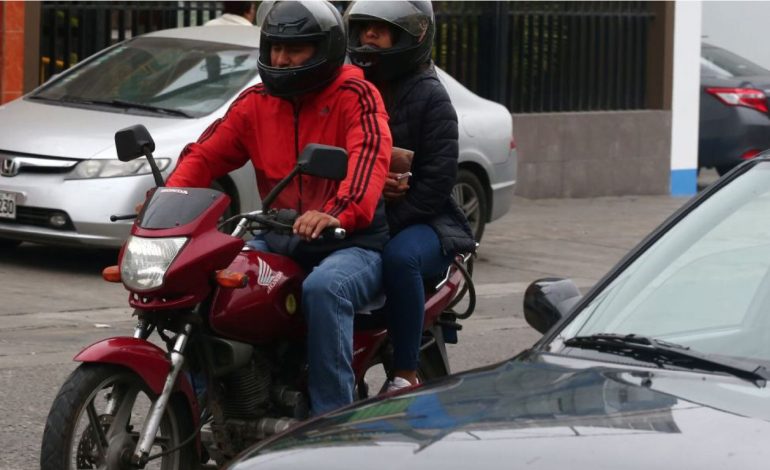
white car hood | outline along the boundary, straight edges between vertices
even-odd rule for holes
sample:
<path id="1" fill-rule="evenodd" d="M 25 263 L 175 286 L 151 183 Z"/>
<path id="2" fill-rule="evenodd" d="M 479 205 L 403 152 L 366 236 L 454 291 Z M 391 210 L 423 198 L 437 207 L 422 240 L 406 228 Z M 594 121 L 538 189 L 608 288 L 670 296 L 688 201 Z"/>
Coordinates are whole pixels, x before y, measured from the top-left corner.
<path id="1" fill-rule="evenodd" d="M 36 102 L 19 98 L 0 107 L 0 151 L 57 157 L 85 159 L 94 158 L 116 158 L 114 135 L 117 130 L 136 124 L 144 124 L 153 136 L 160 156 L 176 157 L 185 144 L 196 139 L 216 116 L 212 115 L 199 119 L 171 118 L 161 118 L 143 115 L 116 113 Z"/>

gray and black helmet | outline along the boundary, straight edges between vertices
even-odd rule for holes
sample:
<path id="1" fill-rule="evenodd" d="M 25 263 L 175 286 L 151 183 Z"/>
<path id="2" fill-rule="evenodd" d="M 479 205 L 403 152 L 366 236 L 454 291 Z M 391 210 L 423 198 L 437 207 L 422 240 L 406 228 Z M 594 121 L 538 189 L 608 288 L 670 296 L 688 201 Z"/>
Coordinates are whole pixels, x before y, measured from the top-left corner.
<path id="1" fill-rule="evenodd" d="M 348 42 L 347 49 L 351 62 L 364 70 L 367 79 L 377 82 L 394 79 L 411 71 L 430 60 L 435 30 L 435 23 L 433 9 L 430 1 L 422 0 L 382 1 L 368 0 L 359 0 L 352 3 L 345 12 L 344 18 L 348 33 Z M 371 21 L 386 22 L 392 31 L 393 47 L 386 49 L 381 49 L 361 44 L 360 39 L 361 28 Z"/>
<path id="2" fill-rule="evenodd" d="M 263 83 L 269 94 L 281 97 L 291 97 L 322 89 L 337 77 L 345 60 L 346 46 L 346 38 L 344 24 L 338 10 L 328 1 L 274 1 L 266 12 L 262 12 L 264 18 L 259 18 L 261 30 L 258 69 Z M 284 68 L 273 67 L 271 63 L 271 46 L 276 43 L 306 43 L 313 43 L 316 48 L 315 53 L 306 63 L 298 67 Z"/>

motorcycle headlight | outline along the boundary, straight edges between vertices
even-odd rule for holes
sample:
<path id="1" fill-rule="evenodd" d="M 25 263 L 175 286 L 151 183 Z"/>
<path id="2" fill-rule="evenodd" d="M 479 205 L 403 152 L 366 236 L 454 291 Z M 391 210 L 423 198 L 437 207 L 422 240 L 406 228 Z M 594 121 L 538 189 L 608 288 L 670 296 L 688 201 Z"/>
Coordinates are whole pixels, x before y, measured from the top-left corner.
<path id="1" fill-rule="evenodd" d="M 151 168 L 146 158 L 140 158 L 129 162 L 124 162 L 117 160 L 101 160 L 95 159 L 82 161 L 76 165 L 72 173 L 66 179 L 85 179 L 117 177 L 143 175 L 151 173 Z M 166 158 L 155 159 L 159 169 L 163 171 L 170 166 L 171 160 Z"/>
<path id="2" fill-rule="evenodd" d="M 186 242 L 187 237 L 167 238 L 146 238 L 131 236 L 125 249 L 121 264 L 121 278 L 125 286 L 132 290 L 145 291 L 156 288 L 162 285 L 164 276 L 168 268 Z"/>

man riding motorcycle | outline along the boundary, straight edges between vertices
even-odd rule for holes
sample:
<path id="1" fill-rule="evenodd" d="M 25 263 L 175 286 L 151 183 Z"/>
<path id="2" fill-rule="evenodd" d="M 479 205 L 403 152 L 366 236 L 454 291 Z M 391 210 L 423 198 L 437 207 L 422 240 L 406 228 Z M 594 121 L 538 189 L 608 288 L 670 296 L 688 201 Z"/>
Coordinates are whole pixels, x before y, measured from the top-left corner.
<path id="1" fill-rule="evenodd" d="M 254 166 L 260 194 L 263 198 L 295 166 L 300 150 L 311 142 L 346 148 L 349 157 L 347 178 L 339 182 L 305 175 L 295 179 L 279 196 L 271 207 L 277 209 L 295 209 L 299 215 L 293 227 L 295 239 L 284 243 L 267 240 L 273 250 L 291 250 L 287 254 L 313 269 L 304 282 L 302 309 L 308 328 L 308 381 L 312 414 L 321 414 L 353 401 L 354 378 L 351 366 L 354 313 L 371 302 L 378 294 L 382 281 L 380 252 L 388 238 L 388 228 L 381 196 L 388 168 L 392 144 L 385 109 L 379 92 L 363 78 L 362 70 L 344 63 L 347 42 L 343 21 L 338 11 L 328 2 L 306 1 L 277 1 L 270 8 L 261 25 L 261 46 L 258 67 L 263 83 L 244 91 L 233 103 L 225 115 L 216 121 L 194 142 L 184 149 L 166 185 L 181 187 L 208 187 L 211 182 L 250 161 Z M 347 231 L 347 238 L 331 242 L 318 239 L 327 227 L 341 227 Z"/>

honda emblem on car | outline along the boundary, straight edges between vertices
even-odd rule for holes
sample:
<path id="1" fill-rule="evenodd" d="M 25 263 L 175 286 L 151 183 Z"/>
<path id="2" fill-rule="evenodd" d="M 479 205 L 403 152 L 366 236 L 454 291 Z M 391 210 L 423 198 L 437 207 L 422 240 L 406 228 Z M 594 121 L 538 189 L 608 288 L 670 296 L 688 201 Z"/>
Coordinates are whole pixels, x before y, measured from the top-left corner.
<path id="1" fill-rule="evenodd" d="M 19 170 L 19 166 L 16 161 L 12 158 L 7 158 L 2 160 L 2 164 L 0 167 L 0 174 L 3 176 L 10 177 L 18 175 Z"/>

